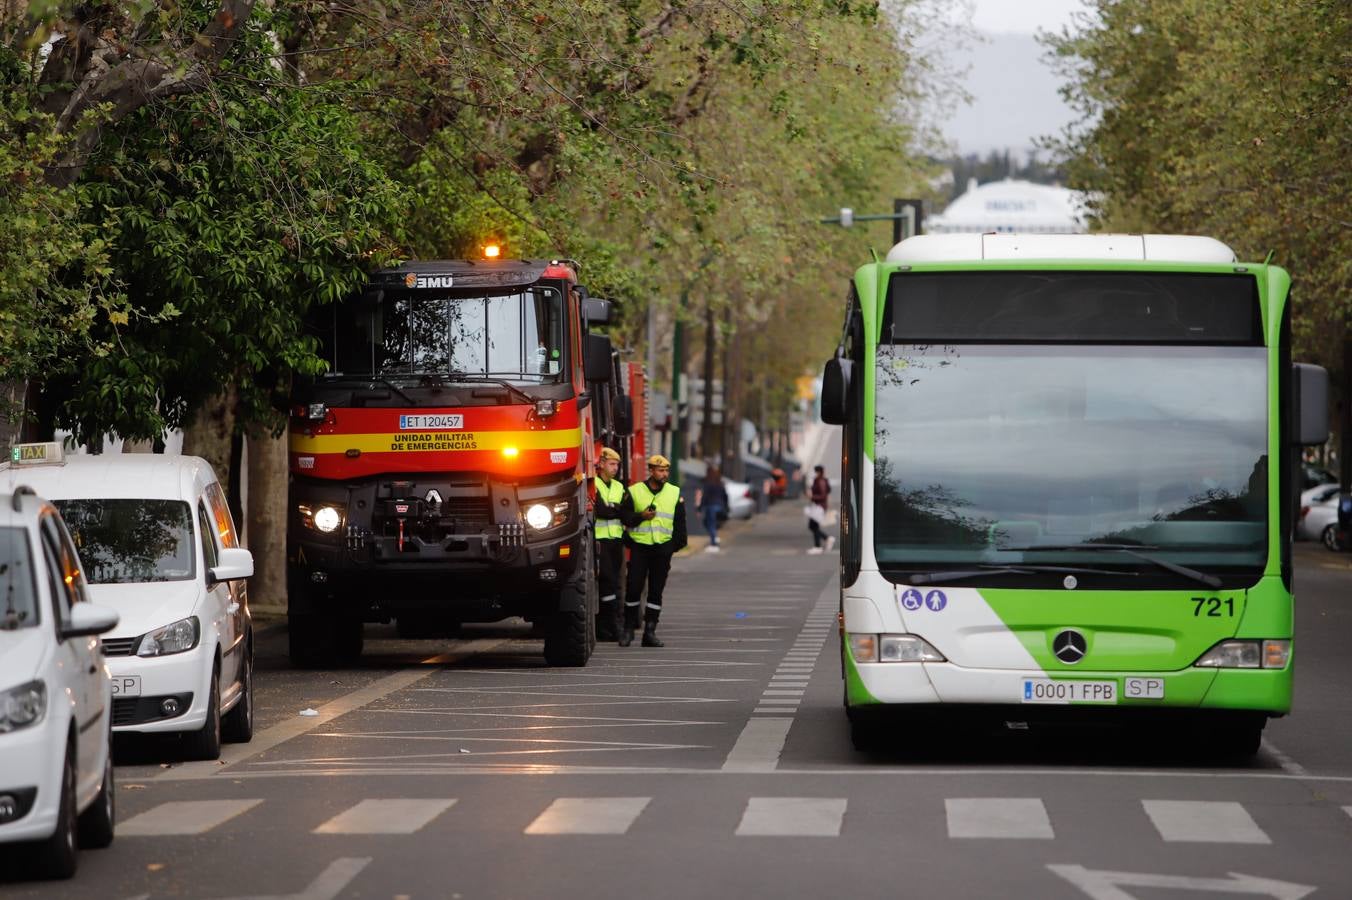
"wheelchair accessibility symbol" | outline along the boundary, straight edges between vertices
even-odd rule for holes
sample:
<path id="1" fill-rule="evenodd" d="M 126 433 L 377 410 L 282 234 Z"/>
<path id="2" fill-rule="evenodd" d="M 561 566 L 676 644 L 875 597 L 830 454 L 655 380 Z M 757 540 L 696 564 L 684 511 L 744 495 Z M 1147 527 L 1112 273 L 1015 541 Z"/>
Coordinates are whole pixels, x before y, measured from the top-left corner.
<path id="1" fill-rule="evenodd" d="M 901 604 L 906 611 L 916 611 L 925 603 L 924 598 L 920 591 L 910 588 L 903 593 L 900 599 Z"/>

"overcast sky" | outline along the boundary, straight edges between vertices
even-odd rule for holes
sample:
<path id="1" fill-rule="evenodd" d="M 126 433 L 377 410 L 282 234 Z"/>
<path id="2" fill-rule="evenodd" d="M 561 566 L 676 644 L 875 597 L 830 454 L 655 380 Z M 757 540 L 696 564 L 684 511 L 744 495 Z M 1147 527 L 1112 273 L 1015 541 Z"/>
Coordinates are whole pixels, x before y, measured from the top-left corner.
<path id="1" fill-rule="evenodd" d="M 1060 133 L 1073 116 L 1058 94 L 1061 82 L 1043 58 L 1047 52 L 1034 36 L 1040 31 L 1059 32 L 1063 26 L 1072 24 L 1072 14 L 1085 7 L 1083 0 L 970 0 L 971 24 L 983 38 L 964 48 L 952 49 L 950 64 L 957 69 L 968 69 L 963 85 L 972 97 L 972 105 L 956 108 L 942 124 L 944 132 L 961 153 L 1008 149 L 1021 152 L 1031 149 L 1037 136 Z"/>

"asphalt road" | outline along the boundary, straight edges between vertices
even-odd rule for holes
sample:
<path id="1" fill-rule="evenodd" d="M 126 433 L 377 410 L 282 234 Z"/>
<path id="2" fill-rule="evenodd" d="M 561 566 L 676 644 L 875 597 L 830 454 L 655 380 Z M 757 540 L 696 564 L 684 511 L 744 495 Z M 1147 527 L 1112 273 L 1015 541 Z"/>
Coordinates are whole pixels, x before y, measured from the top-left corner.
<path id="1" fill-rule="evenodd" d="M 170 742 L 141 742 L 119 746 L 118 835 L 112 849 L 83 853 L 75 881 L 52 884 L 22 881 L 11 864 L 0 865 L 0 895 L 6 898 L 98 897 L 496 898 L 883 897 L 1021 897 L 1109 900 L 1225 897 L 1352 898 L 1352 664 L 1346 643 L 1352 628 L 1352 557 L 1298 546 L 1298 688 L 1295 714 L 1272 724 L 1260 758 L 1246 766 L 1204 766 L 1153 734 L 1126 741 L 1113 734 L 907 734 L 894 753 L 870 756 L 852 750 L 840 706 L 839 659 L 833 642 L 836 555 L 810 556 L 804 519 L 795 505 L 778 507 L 727 537 L 723 554 L 693 554 L 677 562 L 661 627 L 665 649 L 604 645 L 584 670 L 550 670 L 524 627 L 483 627 L 444 641 L 398 641 L 391 628 L 371 627 L 360 667 L 330 673 L 287 669 L 281 628 L 259 638 L 259 731 L 252 744 L 228 746 L 221 763 L 177 763 Z"/>

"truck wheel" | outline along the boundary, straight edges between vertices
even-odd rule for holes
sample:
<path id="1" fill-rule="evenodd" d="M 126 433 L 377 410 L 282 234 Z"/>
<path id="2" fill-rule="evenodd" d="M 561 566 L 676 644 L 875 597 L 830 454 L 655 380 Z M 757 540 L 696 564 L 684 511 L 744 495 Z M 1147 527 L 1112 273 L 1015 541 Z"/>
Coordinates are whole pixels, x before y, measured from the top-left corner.
<path id="1" fill-rule="evenodd" d="M 352 665 L 361 657 L 364 644 L 364 621 L 358 616 L 354 615 L 338 618 L 333 624 L 336 631 L 335 646 L 337 660 L 344 665 Z"/>
<path id="2" fill-rule="evenodd" d="M 593 640 L 591 618 L 586 611 L 567 612 L 557 610 L 552 615 L 547 626 L 544 648 L 545 660 L 551 667 L 579 667 L 587 665 Z"/>

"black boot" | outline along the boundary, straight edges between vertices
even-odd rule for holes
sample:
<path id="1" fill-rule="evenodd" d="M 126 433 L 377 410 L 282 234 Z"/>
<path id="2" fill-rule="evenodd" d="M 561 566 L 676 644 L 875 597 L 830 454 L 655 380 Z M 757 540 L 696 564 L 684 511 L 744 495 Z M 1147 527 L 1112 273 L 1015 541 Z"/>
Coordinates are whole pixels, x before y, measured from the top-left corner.
<path id="1" fill-rule="evenodd" d="M 656 626 L 656 622 L 646 622 L 644 629 L 641 644 L 642 647 L 652 647 L 659 648 L 664 646 L 664 642 L 657 638 L 655 632 Z"/>
<path id="2" fill-rule="evenodd" d="M 615 623 L 613 616 L 607 616 L 604 612 L 596 618 L 596 639 L 601 642 L 606 642 L 615 641 L 617 637 L 617 633 Z"/>
<path id="3" fill-rule="evenodd" d="M 618 642 L 619 646 L 623 647 L 627 647 L 631 645 L 635 635 L 635 628 L 626 625 L 622 630 Z"/>

